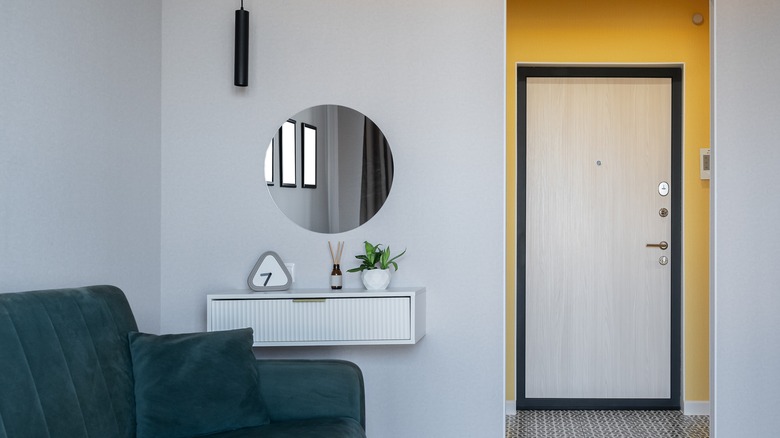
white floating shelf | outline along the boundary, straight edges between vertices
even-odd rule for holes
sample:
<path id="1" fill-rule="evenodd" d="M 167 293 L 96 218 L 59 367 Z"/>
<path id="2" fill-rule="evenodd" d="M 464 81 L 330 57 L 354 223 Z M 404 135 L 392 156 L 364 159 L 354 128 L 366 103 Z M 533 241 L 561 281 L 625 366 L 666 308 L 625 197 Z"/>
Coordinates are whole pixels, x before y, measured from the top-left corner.
<path id="1" fill-rule="evenodd" d="M 425 288 L 391 288 L 384 291 L 370 291 L 351 289 L 336 291 L 329 289 L 302 289 L 277 292 L 227 291 L 207 295 L 207 331 L 215 331 L 251 327 L 254 331 L 254 346 L 305 346 L 350 345 L 414 344 L 425 335 Z"/>

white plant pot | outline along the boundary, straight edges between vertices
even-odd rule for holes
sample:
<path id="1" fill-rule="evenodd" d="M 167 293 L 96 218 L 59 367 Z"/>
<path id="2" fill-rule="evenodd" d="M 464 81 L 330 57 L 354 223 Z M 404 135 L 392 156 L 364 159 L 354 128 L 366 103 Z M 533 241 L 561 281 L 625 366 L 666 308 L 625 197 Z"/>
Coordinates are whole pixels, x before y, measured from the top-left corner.
<path id="1" fill-rule="evenodd" d="M 364 270 L 361 274 L 361 278 L 364 285 L 367 290 L 383 290 L 388 287 L 391 279 L 391 269 L 374 269 L 372 270 Z"/>

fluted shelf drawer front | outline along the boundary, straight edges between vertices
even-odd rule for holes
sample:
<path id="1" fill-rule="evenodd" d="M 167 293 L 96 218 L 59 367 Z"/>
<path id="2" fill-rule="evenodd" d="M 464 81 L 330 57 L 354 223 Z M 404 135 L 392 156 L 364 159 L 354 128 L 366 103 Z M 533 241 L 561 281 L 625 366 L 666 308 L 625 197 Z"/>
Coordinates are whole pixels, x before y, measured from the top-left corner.
<path id="1" fill-rule="evenodd" d="M 412 341 L 411 301 L 410 297 L 383 297 L 373 298 L 258 299 L 254 300 L 211 300 L 211 318 L 209 330 L 223 330 L 246 327 L 253 327 L 255 344 L 270 343 L 294 343 L 344 341 Z"/>

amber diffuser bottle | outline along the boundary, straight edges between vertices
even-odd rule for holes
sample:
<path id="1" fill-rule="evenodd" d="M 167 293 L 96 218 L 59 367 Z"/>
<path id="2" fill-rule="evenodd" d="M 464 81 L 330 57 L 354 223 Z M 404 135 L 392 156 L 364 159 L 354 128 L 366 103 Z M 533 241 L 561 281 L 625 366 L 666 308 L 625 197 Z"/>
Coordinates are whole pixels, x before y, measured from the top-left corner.
<path id="1" fill-rule="evenodd" d="M 331 276 L 330 284 L 332 289 L 342 289 L 342 273 L 340 269 L 340 264 L 334 264 L 332 269 Z"/>
<path id="2" fill-rule="evenodd" d="M 337 242 L 337 248 L 334 253 L 330 240 L 328 244 L 332 261 L 333 263 L 333 268 L 331 274 L 330 284 L 332 289 L 342 289 L 343 280 L 342 275 L 340 268 L 340 261 L 343 251 L 344 246 L 344 242 Z"/>

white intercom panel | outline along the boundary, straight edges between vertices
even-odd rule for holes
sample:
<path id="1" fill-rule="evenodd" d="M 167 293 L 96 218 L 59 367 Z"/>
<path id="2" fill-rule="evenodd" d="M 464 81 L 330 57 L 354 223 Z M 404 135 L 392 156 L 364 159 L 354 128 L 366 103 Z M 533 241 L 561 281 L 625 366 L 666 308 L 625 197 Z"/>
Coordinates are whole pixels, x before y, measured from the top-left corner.
<path id="1" fill-rule="evenodd" d="M 705 180 L 709 180 L 711 173 L 711 154 L 710 148 L 701 148 L 700 151 L 700 179 Z"/>

